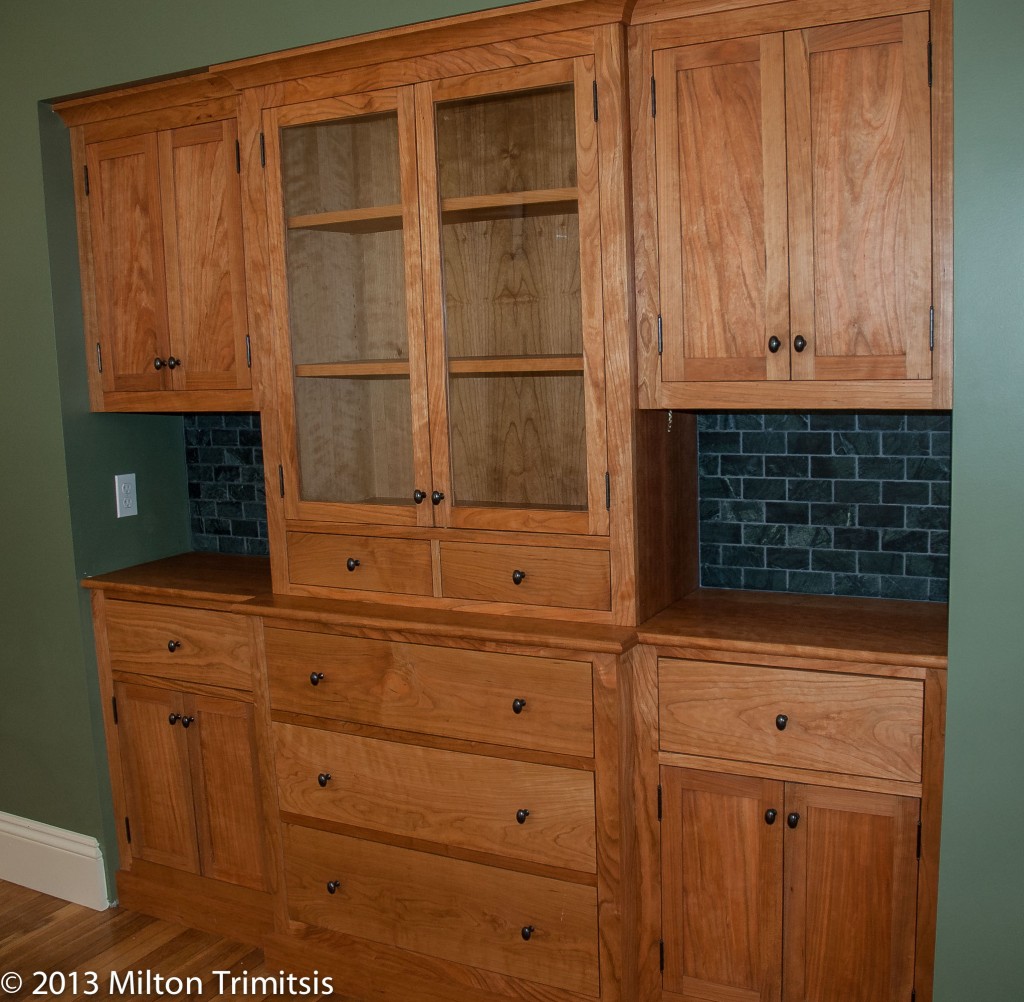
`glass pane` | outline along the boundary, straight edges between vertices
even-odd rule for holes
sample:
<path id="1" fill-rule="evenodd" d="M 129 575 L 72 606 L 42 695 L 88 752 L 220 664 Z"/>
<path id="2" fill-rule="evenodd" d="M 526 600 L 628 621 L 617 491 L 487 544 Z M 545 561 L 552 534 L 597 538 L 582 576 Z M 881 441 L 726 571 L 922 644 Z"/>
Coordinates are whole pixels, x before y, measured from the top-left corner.
<path id="1" fill-rule="evenodd" d="M 565 375 L 485 376 L 452 376 L 450 380 L 450 414 L 454 504 L 459 505 L 538 507 L 586 510 L 587 500 L 587 470 L 584 383 L 582 373 Z"/>
<path id="2" fill-rule="evenodd" d="M 358 503 L 410 504 L 413 481 L 413 456 L 409 381 L 404 377 L 387 378 L 296 378 L 295 388 L 301 499 L 307 501 Z"/>

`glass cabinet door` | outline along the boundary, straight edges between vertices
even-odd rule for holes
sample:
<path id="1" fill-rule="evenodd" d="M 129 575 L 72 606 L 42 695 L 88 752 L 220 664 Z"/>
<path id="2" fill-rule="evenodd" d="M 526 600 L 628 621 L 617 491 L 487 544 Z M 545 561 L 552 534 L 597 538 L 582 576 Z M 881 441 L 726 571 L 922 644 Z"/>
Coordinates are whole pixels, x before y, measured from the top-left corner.
<path id="1" fill-rule="evenodd" d="M 428 295 L 428 344 L 446 361 L 447 426 L 435 435 L 434 474 L 448 485 L 447 525 L 573 532 L 606 531 L 604 496 L 605 449 L 602 340 L 595 144 L 589 77 L 582 88 L 575 78 L 587 68 L 570 61 L 435 85 L 432 93 L 437 187 L 430 208 L 424 191 L 425 251 L 429 261 L 433 237 L 441 251 L 437 281 L 443 293 L 432 309 Z"/>
<path id="2" fill-rule="evenodd" d="M 292 379 L 291 412 L 284 415 L 292 488 L 285 491 L 291 517 L 384 521 L 402 524 L 431 524 L 431 505 L 422 504 L 430 483 L 419 259 L 420 252 L 411 92 L 318 102 L 271 112 L 268 134 L 278 137 L 279 185 L 271 177 L 269 191 L 280 190 L 279 233 L 270 240 L 279 258 L 273 271 L 285 281 L 274 295 L 278 330 L 286 325 L 291 337 L 279 349 L 278 377 Z"/>

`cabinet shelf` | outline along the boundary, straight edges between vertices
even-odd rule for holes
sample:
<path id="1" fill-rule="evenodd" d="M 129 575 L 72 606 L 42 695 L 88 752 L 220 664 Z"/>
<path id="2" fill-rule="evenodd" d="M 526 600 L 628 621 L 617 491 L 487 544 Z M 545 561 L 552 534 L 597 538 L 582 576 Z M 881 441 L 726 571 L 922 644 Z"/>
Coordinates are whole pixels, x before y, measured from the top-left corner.
<path id="1" fill-rule="evenodd" d="M 402 205 L 398 204 L 315 213 L 289 217 L 287 225 L 290 230 L 315 230 L 345 233 L 369 233 L 390 231 L 401 229 L 403 224 Z"/>
<path id="2" fill-rule="evenodd" d="M 561 188 L 443 198 L 441 204 L 442 220 L 445 224 L 542 215 L 553 215 L 578 212 L 578 189 L 574 187 Z"/>
<path id="3" fill-rule="evenodd" d="M 295 376 L 302 378 L 331 378 L 401 377 L 409 378 L 409 364 L 407 360 L 363 360 L 361 361 L 330 363 L 303 363 L 295 366 Z"/>
<path id="4" fill-rule="evenodd" d="M 455 375 L 537 375 L 582 372 L 584 365 L 582 354 L 567 356 L 485 356 L 474 358 L 454 358 L 449 360 L 449 373 Z"/>

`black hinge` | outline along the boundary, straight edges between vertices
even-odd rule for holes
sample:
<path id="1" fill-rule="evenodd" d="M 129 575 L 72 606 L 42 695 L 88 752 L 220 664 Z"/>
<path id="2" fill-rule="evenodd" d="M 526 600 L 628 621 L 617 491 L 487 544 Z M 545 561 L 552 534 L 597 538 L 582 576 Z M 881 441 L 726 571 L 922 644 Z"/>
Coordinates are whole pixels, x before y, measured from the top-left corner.
<path id="1" fill-rule="evenodd" d="M 605 472 L 605 492 L 606 510 L 610 510 L 610 502 L 611 498 L 610 485 L 610 475 L 608 471 Z"/>
<path id="2" fill-rule="evenodd" d="M 911 1002 L 916 1002 L 916 989 L 913 989 L 912 992 L 911 998 Z"/>
<path id="3" fill-rule="evenodd" d="M 662 316 L 659 314 L 657 318 L 657 343 L 659 356 L 662 355 L 663 349 L 663 329 Z"/>
<path id="4" fill-rule="evenodd" d="M 260 137 L 260 157 L 261 167 L 266 168 L 266 150 L 264 133 L 261 132 Z"/>
<path id="5" fill-rule="evenodd" d="M 126 815 L 124 821 L 127 843 L 132 843 L 129 819 Z"/>
<path id="6" fill-rule="evenodd" d="M 283 466 L 279 464 L 278 470 L 279 476 L 279 481 L 280 497 L 284 498 L 285 494 L 285 484 L 284 479 Z"/>
<path id="7" fill-rule="evenodd" d="M 917 827 L 917 833 L 916 856 L 919 861 L 921 859 L 922 841 L 922 826 L 919 820 Z"/>
<path id="8" fill-rule="evenodd" d="M 929 346 L 931 351 L 934 351 L 935 329 L 935 318 L 934 307 L 930 307 L 929 330 Z"/>
<path id="9" fill-rule="evenodd" d="M 659 963 L 660 971 L 664 973 L 665 965 L 665 945 L 663 940 L 659 940 Z"/>
<path id="10" fill-rule="evenodd" d="M 598 86 L 596 80 L 592 84 L 593 100 L 593 118 L 596 123 L 598 120 Z"/>
<path id="11" fill-rule="evenodd" d="M 84 185 L 85 195 L 88 196 L 90 195 L 90 187 L 88 166 L 84 164 L 83 168 L 84 178 Z"/>
<path id="12" fill-rule="evenodd" d="M 102 358 L 102 353 L 101 344 L 97 341 L 96 346 L 97 367 L 99 372 L 102 373 L 103 369 Z"/>
<path id="13" fill-rule="evenodd" d="M 251 369 L 252 365 L 252 357 L 250 336 L 246 334 L 245 339 L 246 359 L 247 367 Z"/>
<path id="14" fill-rule="evenodd" d="M 116 726 L 118 723 L 118 717 L 116 697 L 112 697 L 112 703 L 113 721 Z"/>
<path id="15" fill-rule="evenodd" d="M 651 80 L 651 109 L 652 117 L 656 117 L 656 78 L 652 73 Z"/>
<path id="16" fill-rule="evenodd" d="M 929 41 L 927 48 L 927 62 L 928 84 L 931 88 L 933 80 L 933 49 L 932 42 Z"/>
<path id="17" fill-rule="evenodd" d="M 236 173 L 240 174 L 241 168 L 240 148 L 240 144 L 237 138 L 235 142 L 236 162 Z"/>
<path id="18" fill-rule="evenodd" d="M 663 795 L 662 786 L 659 784 L 657 788 L 657 816 L 659 821 L 662 821 L 663 799 Z"/>

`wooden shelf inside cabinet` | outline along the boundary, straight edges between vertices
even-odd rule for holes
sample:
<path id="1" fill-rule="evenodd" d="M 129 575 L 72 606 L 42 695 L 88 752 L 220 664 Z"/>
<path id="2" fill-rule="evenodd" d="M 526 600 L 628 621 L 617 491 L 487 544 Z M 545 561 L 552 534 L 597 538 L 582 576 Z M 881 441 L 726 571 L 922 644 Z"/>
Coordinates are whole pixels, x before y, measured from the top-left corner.
<path id="1" fill-rule="evenodd" d="M 345 233 L 372 233 L 399 230 L 403 225 L 402 206 L 397 204 L 315 213 L 290 217 L 287 223 L 289 230 L 320 230 Z"/>
<path id="2" fill-rule="evenodd" d="M 578 190 L 574 187 L 443 198 L 441 204 L 442 222 L 446 224 L 543 215 L 555 215 L 578 212 Z"/>
<path id="3" fill-rule="evenodd" d="M 582 372 L 584 367 L 583 357 L 578 355 L 566 356 L 490 356 L 455 358 L 449 360 L 448 366 L 450 374 L 461 375 L 494 375 L 499 376 L 560 374 L 565 373 Z"/>
<path id="4" fill-rule="evenodd" d="M 302 378 L 375 378 L 386 377 L 409 378 L 409 360 L 365 360 L 360 361 L 329 363 L 303 363 L 295 366 L 295 376 Z"/>

